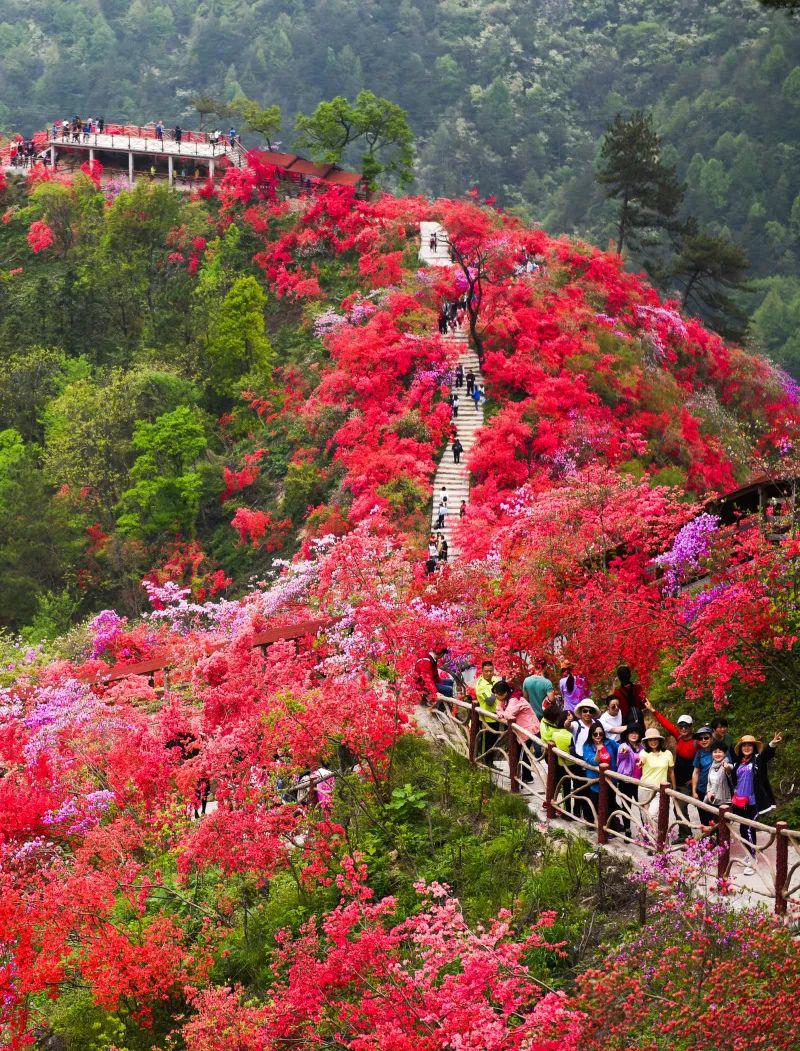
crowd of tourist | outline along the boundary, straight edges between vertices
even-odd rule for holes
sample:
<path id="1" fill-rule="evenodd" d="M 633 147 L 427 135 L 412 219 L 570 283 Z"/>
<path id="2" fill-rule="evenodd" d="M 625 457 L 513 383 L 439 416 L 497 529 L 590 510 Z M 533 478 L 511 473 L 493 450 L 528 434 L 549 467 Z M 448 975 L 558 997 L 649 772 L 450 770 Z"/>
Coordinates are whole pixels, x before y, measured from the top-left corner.
<path id="1" fill-rule="evenodd" d="M 456 692 L 473 697 L 483 716 L 477 754 L 488 764 L 501 760 L 497 750 L 506 732 L 512 730 L 523 747 L 518 776 L 523 785 L 534 778 L 533 763 L 545 761 L 545 746 L 552 744 L 558 749 L 554 801 L 562 818 L 596 823 L 600 767 L 629 780 L 608 779 L 613 829 L 630 838 L 633 833 L 632 817 L 654 829 L 658 819 L 660 786 L 664 783 L 686 798 L 672 797 L 680 838 L 714 836 L 718 821 L 717 808 L 724 805 L 741 818 L 754 820 L 776 807 L 767 767 L 783 737 L 777 732 L 766 745 L 751 733 L 742 733 L 736 742 L 729 732 L 727 719 L 721 714 L 696 727 L 692 715 L 682 713 L 674 723 L 652 705 L 626 665 L 618 667 L 616 688 L 598 704 L 591 696 L 586 678 L 566 658 L 559 662 L 559 674 L 552 676 L 542 660 L 516 685 L 498 674 L 491 658 L 484 659 L 471 687 L 440 669 L 448 651 L 441 647 L 416 661 L 417 686 L 428 704 L 441 708 Z M 755 829 L 742 823 L 742 838 L 754 855 Z M 692 822 L 688 808 L 692 799 L 699 819 Z M 748 865 L 743 874 L 753 874 Z"/>

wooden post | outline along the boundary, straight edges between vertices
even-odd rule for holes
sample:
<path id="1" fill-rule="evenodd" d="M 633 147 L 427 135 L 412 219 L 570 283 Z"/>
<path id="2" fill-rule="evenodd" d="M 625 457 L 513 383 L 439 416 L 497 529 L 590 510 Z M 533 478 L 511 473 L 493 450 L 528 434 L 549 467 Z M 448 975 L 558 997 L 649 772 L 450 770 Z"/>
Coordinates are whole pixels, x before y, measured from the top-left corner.
<path id="1" fill-rule="evenodd" d="M 667 785 L 663 783 L 659 785 L 659 800 L 657 826 L 656 848 L 660 851 L 665 849 L 667 843 L 669 819 L 669 813 L 670 799 L 667 793 Z"/>
<path id="2" fill-rule="evenodd" d="M 598 845 L 605 845 L 608 840 L 608 834 L 605 826 L 608 822 L 609 802 L 609 788 L 606 776 L 609 765 L 602 762 L 599 767 L 599 793 L 597 813 L 597 839 Z"/>
<path id="3" fill-rule="evenodd" d="M 717 876 L 719 880 L 725 879 L 727 875 L 730 863 L 730 829 L 728 823 L 728 813 L 730 809 L 730 805 L 724 804 L 719 807 L 718 818 L 718 838 L 719 852 L 717 870 Z"/>
<path id="4" fill-rule="evenodd" d="M 520 790 L 518 777 L 519 773 L 520 747 L 519 742 L 512 728 L 507 729 L 507 737 L 509 764 L 510 791 L 517 794 Z"/>
<path id="5" fill-rule="evenodd" d="M 557 770 L 558 758 L 555 754 L 555 746 L 553 742 L 547 744 L 547 772 L 545 796 L 544 808 L 547 818 L 551 819 L 556 816 L 556 812 L 553 802 L 555 796 L 557 780 Z"/>
<path id="6" fill-rule="evenodd" d="M 477 759 L 479 728 L 480 723 L 476 701 L 472 699 L 469 718 L 469 762 L 474 765 Z"/>
<path id="7" fill-rule="evenodd" d="M 787 910 L 786 886 L 788 877 L 788 837 L 785 833 L 788 827 L 787 821 L 777 821 L 776 826 L 775 898 L 775 914 L 780 915 L 785 915 Z"/>

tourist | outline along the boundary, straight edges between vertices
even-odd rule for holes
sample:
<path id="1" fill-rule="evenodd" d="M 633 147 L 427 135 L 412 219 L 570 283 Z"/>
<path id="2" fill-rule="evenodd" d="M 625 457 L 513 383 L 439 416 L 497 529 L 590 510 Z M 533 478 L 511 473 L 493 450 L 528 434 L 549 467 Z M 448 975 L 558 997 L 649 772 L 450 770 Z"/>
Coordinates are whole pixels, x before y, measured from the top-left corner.
<path id="1" fill-rule="evenodd" d="M 732 802 L 734 810 L 746 817 L 754 819 L 775 809 L 775 798 L 769 781 L 767 767 L 782 739 L 782 734 L 776 732 L 770 742 L 762 747 L 762 742 L 749 733 L 741 737 L 735 748 L 734 776 L 735 784 Z M 755 843 L 754 829 L 743 829 L 745 836 Z"/>
<path id="2" fill-rule="evenodd" d="M 608 735 L 613 737 L 618 742 L 626 727 L 623 720 L 619 698 L 612 695 L 606 699 L 607 708 L 601 715 L 599 720 Z"/>
<path id="3" fill-rule="evenodd" d="M 480 674 L 476 679 L 474 688 L 476 704 L 480 707 L 494 713 L 496 709 L 497 697 L 492 691 L 495 684 L 503 680 L 496 672 L 493 661 L 489 658 L 482 660 Z M 497 722 L 483 715 L 482 720 L 482 729 L 479 737 L 478 750 L 478 755 L 485 760 L 496 750 L 500 742 L 502 734 L 502 726 Z M 490 757 L 489 762 L 493 761 Z"/>
<path id="4" fill-rule="evenodd" d="M 534 664 L 532 673 L 523 680 L 522 687 L 523 693 L 539 719 L 543 717 L 544 708 L 546 699 L 553 693 L 554 687 L 552 681 L 544 674 L 545 670 L 544 660 L 537 660 Z"/>
<path id="5" fill-rule="evenodd" d="M 438 549 L 438 559 L 440 563 L 447 563 L 449 556 L 449 548 L 447 540 L 443 535 L 440 535 Z"/>
<path id="6" fill-rule="evenodd" d="M 70 126 L 68 121 L 64 120 L 62 123 L 62 140 L 66 141 L 69 137 L 69 132 Z"/>
<path id="7" fill-rule="evenodd" d="M 437 321 L 439 334 L 444 335 L 447 333 L 447 315 L 443 306 L 439 311 Z"/>
<path id="8" fill-rule="evenodd" d="M 52 125 L 52 130 L 51 137 L 53 140 L 57 139 L 61 128 L 61 124 L 58 121 L 54 121 Z"/>
<path id="9" fill-rule="evenodd" d="M 563 753 L 569 753 L 572 746 L 572 735 L 569 729 L 570 714 L 560 708 L 554 707 L 544 711 L 541 721 L 539 737 L 546 744 L 552 744 Z M 568 795 L 570 784 L 568 760 L 562 756 L 558 756 L 556 760 L 555 781 L 553 788 L 553 796 L 551 801 L 555 803 L 559 790 L 563 786 L 562 795 Z M 566 813 L 562 814 L 566 820 L 571 820 L 571 807 L 569 799 L 562 799 L 561 808 Z"/>
<path id="10" fill-rule="evenodd" d="M 495 711 L 495 697 L 492 692 L 494 685 L 503 679 L 496 672 L 493 660 L 487 658 L 482 661 L 479 675 L 476 679 L 474 688 L 476 701 L 478 705 L 491 711 Z"/>
<path id="11" fill-rule="evenodd" d="M 173 133 L 174 141 L 179 145 L 182 141 L 182 129 L 180 125 L 176 125 Z"/>
<path id="12" fill-rule="evenodd" d="M 709 722 L 712 730 L 712 745 L 719 743 L 723 743 L 732 760 L 733 753 L 733 739 L 728 730 L 728 720 L 723 716 L 717 716 Z"/>
<path id="13" fill-rule="evenodd" d="M 732 791 L 733 784 L 731 776 L 733 769 L 733 764 L 730 760 L 729 753 L 724 743 L 712 740 L 711 746 L 712 764 L 708 771 L 706 792 L 704 802 L 717 807 L 731 803 Z"/>
<path id="14" fill-rule="evenodd" d="M 671 751 L 666 749 L 664 737 L 656 727 L 650 727 L 643 736 L 643 749 L 638 758 L 641 771 L 640 783 L 651 791 L 641 801 L 647 806 L 650 819 L 654 824 L 657 822 L 659 809 L 659 794 L 658 789 L 661 784 L 669 784 L 675 790 L 675 759 Z"/>
<path id="15" fill-rule="evenodd" d="M 105 129 L 105 121 L 103 116 L 101 116 L 98 121 L 98 133 L 103 134 Z"/>
<path id="16" fill-rule="evenodd" d="M 447 500 L 447 496 L 443 494 L 440 498 L 437 511 L 437 519 L 435 528 L 438 530 L 445 528 L 445 520 L 448 513 Z"/>
<path id="17" fill-rule="evenodd" d="M 627 724 L 636 722 L 643 724 L 645 700 L 641 686 L 633 682 L 631 670 L 627 665 L 623 664 L 617 668 L 617 677 L 620 683 L 613 695 L 619 700 L 623 723 Z"/>
<path id="18" fill-rule="evenodd" d="M 462 499 L 459 510 L 459 516 L 462 521 L 466 514 L 467 508 L 466 500 Z"/>
<path id="19" fill-rule="evenodd" d="M 712 728 L 706 725 L 700 727 L 694 735 L 697 746 L 693 760 L 693 770 L 691 782 L 691 794 L 696 800 L 703 801 L 706 795 L 708 784 L 708 774 L 713 762 L 713 757 L 711 749 L 712 735 Z M 701 825 L 707 827 L 712 821 L 713 816 L 708 812 L 698 808 L 698 813 Z"/>
<path id="20" fill-rule="evenodd" d="M 164 141 L 164 121 L 160 120 L 156 126 L 156 137 L 160 143 Z M 177 127 L 175 130 L 178 131 Z M 176 137 L 177 140 L 177 134 Z"/>
<path id="21" fill-rule="evenodd" d="M 687 714 L 680 715 L 675 725 L 655 709 L 649 701 L 645 701 L 645 708 L 652 714 L 665 730 L 675 738 L 675 765 L 674 776 L 678 792 L 691 796 L 691 785 L 694 768 L 694 757 L 697 750 L 697 743 L 693 736 L 693 718 Z M 680 828 L 679 833 L 680 838 L 685 839 L 691 832 L 689 825 L 688 806 L 685 801 L 675 799 L 675 807 L 679 817 Z"/>
<path id="22" fill-rule="evenodd" d="M 458 417 L 459 403 L 459 395 L 454 391 L 451 395 L 452 418 L 455 419 Z"/>
<path id="23" fill-rule="evenodd" d="M 476 383 L 472 392 L 472 396 L 474 403 L 475 410 L 478 411 L 480 406 L 480 401 L 483 396 L 483 393 L 480 387 Z"/>
<path id="24" fill-rule="evenodd" d="M 466 374 L 466 393 L 468 397 L 472 397 L 474 390 L 476 378 L 475 374 L 470 367 Z"/>
<path id="25" fill-rule="evenodd" d="M 595 814 L 599 795 L 599 768 L 602 763 L 612 770 L 616 770 L 616 763 L 618 743 L 607 735 L 602 723 L 595 721 L 591 725 L 587 741 L 584 745 L 581 758 L 590 765 L 591 769 L 585 769 L 584 773 L 589 782 L 580 790 L 583 797 L 587 791 L 591 793 Z"/>
<path id="26" fill-rule="evenodd" d="M 588 688 L 584 676 L 574 674 L 572 662 L 565 659 L 561 661 L 560 668 L 563 674 L 559 682 L 559 690 L 564 702 L 564 708 L 571 712 L 575 711 L 578 703 L 588 695 Z"/>
<path id="27" fill-rule="evenodd" d="M 457 436 L 452 444 L 453 459 L 455 464 L 460 464 L 460 458 L 464 448 L 459 438 Z"/>
<path id="28" fill-rule="evenodd" d="M 229 141 L 232 148 L 236 145 L 237 132 L 235 128 L 231 127 L 229 131 Z"/>
<path id="29" fill-rule="evenodd" d="M 430 234 L 429 241 L 429 248 L 431 252 L 437 252 L 438 242 L 437 233 L 435 230 Z"/>
<path id="30" fill-rule="evenodd" d="M 497 703 L 496 711 L 500 721 L 512 729 L 517 739 L 523 747 L 520 757 L 519 772 L 519 780 L 524 783 L 529 783 L 533 780 L 532 759 L 529 751 L 531 743 L 530 736 L 538 733 L 540 724 L 531 707 L 521 693 L 515 692 L 505 680 L 500 680 L 491 688 Z"/>
<path id="31" fill-rule="evenodd" d="M 432 558 L 438 558 L 438 544 L 436 535 L 432 532 L 429 537 L 428 548 L 428 556 Z"/>
<path id="32" fill-rule="evenodd" d="M 464 384 L 464 371 L 462 363 L 458 363 L 455 372 L 454 381 L 456 388 L 461 388 Z"/>
<path id="33" fill-rule="evenodd" d="M 441 694 L 446 697 L 453 698 L 454 685 L 452 680 L 441 675 L 438 666 L 438 662 L 444 659 L 448 651 L 447 647 L 437 646 L 424 656 L 418 659 L 415 664 L 415 669 L 417 685 L 423 695 L 423 700 L 431 706 L 440 704 L 437 695 Z"/>
<path id="34" fill-rule="evenodd" d="M 617 773 L 638 780 L 640 776 L 640 756 L 643 750 L 642 739 L 642 724 L 634 723 L 625 729 L 622 734 L 617 754 Z M 623 834 L 629 837 L 631 833 L 631 823 L 630 816 L 638 802 L 638 784 L 626 782 L 616 782 L 615 789 L 618 796 L 629 802 L 620 804 L 620 823 Z"/>
<path id="35" fill-rule="evenodd" d="M 570 727 L 572 735 L 574 753 L 578 756 L 582 756 L 584 746 L 587 742 L 592 724 L 599 714 L 599 709 L 591 698 L 586 698 L 577 705 L 574 713 L 576 717 L 572 722 Z"/>

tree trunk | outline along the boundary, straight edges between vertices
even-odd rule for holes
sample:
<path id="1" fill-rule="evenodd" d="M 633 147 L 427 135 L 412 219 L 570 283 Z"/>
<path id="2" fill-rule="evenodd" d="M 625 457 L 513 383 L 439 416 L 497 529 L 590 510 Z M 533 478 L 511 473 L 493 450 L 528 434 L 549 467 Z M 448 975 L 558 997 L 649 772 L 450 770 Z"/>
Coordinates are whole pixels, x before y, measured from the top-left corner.
<path id="1" fill-rule="evenodd" d="M 681 303 L 682 309 L 686 310 L 688 301 L 691 291 L 699 276 L 699 271 L 695 270 L 692 274 L 685 288 Z"/>
<path id="2" fill-rule="evenodd" d="M 618 229 L 617 247 L 616 251 L 618 255 L 621 255 L 623 250 L 626 232 L 628 204 L 629 203 L 627 194 L 623 199 L 620 211 L 620 215 Z"/>

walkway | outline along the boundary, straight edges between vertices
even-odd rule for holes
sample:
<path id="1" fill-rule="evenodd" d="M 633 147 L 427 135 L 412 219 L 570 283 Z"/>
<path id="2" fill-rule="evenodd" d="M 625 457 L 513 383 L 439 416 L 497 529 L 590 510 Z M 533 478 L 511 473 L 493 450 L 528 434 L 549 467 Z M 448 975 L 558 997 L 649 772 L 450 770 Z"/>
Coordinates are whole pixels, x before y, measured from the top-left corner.
<path id="1" fill-rule="evenodd" d="M 454 539 L 454 527 L 458 521 L 459 511 L 462 500 L 469 502 L 469 473 L 467 464 L 470 452 L 476 443 L 476 433 L 483 424 L 484 418 L 483 402 L 476 411 L 472 398 L 467 397 L 465 385 L 460 388 L 451 387 L 459 396 L 458 416 L 453 422 L 464 450 L 459 464 L 455 464 L 450 441 L 444 452 L 437 469 L 433 483 L 433 499 L 431 527 L 434 531 L 441 496 L 445 489 L 449 513 L 445 520 L 445 529 L 435 531 L 444 534 L 448 544 L 450 559 L 458 556 L 458 549 Z M 419 259 L 428 265 L 439 266 L 450 266 L 447 235 L 443 227 L 436 222 L 421 222 L 420 227 L 420 242 Z M 460 362 L 465 374 L 471 370 L 475 375 L 477 385 L 484 390 L 484 381 L 476 352 L 470 348 L 466 334 L 461 330 L 443 337 L 452 347 L 454 354 L 454 367 Z M 438 238 L 436 250 L 430 249 L 430 238 L 434 232 Z"/>
<path id="2" fill-rule="evenodd" d="M 764 906 L 769 909 L 775 908 L 777 885 L 781 885 L 791 921 L 795 919 L 800 907 L 800 834 L 780 823 L 780 830 L 755 822 L 742 822 L 730 813 L 727 818 L 730 840 L 730 863 L 726 880 L 728 893 L 720 894 L 714 858 L 709 864 L 703 890 L 707 896 L 724 900 L 738 907 Z M 645 828 L 645 804 L 632 804 L 619 809 L 624 801 L 617 795 L 612 795 L 601 848 L 621 857 L 627 857 L 637 867 L 643 865 L 655 850 L 654 830 Z M 558 815 L 564 809 L 557 804 L 553 815 L 548 817 L 546 812 L 547 778 L 547 758 L 536 759 L 532 751 L 523 747 L 518 761 L 530 771 L 531 783 L 523 785 L 521 793 L 532 813 L 550 830 L 597 841 L 599 823 L 593 804 L 594 817 L 591 823 L 575 817 L 568 821 Z M 470 703 L 441 697 L 442 711 L 421 707 L 416 710 L 416 722 L 428 737 L 466 757 L 470 755 Z M 486 751 L 481 751 L 485 743 L 481 730 L 485 717 L 492 726 L 491 713 L 476 709 L 478 715 L 475 760 L 500 788 L 511 790 L 510 759 L 505 736 Z M 673 805 L 667 802 L 667 837 L 674 837 L 683 823 L 674 807 L 674 797 L 685 800 L 694 809 L 694 802 L 670 790 L 667 794 Z M 751 858 L 742 839 L 742 824 L 750 824 L 757 836 L 756 857 Z M 627 839 L 614 830 L 614 814 L 627 816 L 631 821 L 632 835 Z M 573 764 L 573 790 L 577 781 L 584 782 L 580 768 L 588 765 L 565 755 Z M 781 839 L 785 853 L 784 870 L 780 875 L 777 854 L 777 834 Z M 691 831 L 695 834 L 699 831 L 698 817 L 692 817 Z M 682 850 L 668 841 L 668 853 Z M 543 746 L 537 737 L 531 741 Z M 753 872 L 746 871 L 749 864 L 754 868 Z"/>

